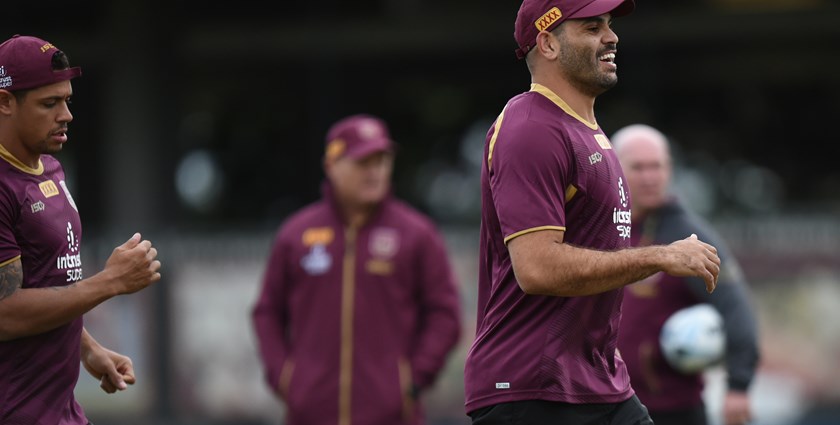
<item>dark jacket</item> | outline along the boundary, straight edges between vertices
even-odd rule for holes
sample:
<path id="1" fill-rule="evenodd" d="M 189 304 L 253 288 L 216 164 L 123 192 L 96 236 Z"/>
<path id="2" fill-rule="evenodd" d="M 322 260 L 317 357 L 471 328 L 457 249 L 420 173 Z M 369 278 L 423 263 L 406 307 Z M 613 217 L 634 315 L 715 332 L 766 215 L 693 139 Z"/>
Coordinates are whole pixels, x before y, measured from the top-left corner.
<path id="1" fill-rule="evenodd" d="M 686 211 L 675 199 L 638 221 L 633 220 L 633 234 L 631 240 L 634 246 L 670 243 L 687 237 L 694 233 L 702 240 L 716 246 L 721 262 L 721 270 L 716 290 L 711 294 L 707 293 L 702 279 L 695 277 L 687 278 L 658 273 L 644 280 L 625 287 L 618 347 L 627 365 L 633 387 L 638 397 L 651 412 L 671 411 L 694 408 L 701 405 L 703 385 L 701 374 L 683 374 L 670 367 L 663 356 L 659 343 L 661 328 L 667 318 L 677 310 L 699 303 L 710 303 L 722 314 L 726 335 L 726 352 L 725 363 L 729 389 L 746 391 L 753 378 L 759 357 L 756 320 L 747 285 L 738 264 L 719 235 L 699 217 Z"/>

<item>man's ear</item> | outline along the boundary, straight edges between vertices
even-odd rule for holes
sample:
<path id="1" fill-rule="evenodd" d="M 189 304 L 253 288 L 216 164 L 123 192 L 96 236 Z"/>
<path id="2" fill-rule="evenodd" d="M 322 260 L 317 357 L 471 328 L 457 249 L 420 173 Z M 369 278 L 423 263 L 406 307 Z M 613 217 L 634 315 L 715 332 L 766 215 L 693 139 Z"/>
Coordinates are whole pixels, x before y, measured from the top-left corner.
<path id="1" fill-rule="evenodd" d="M 332 168 L 335 163 L 335 159 L 331 158 L 330 158 L 326 155 L 323 157 L 322 164 L 324 174 L 328 179 L 330 175 Z"/>
<path id="2" fill-rule="evenodd" d="M 14 95 L 10 91 L 0 89 L 0 113 L 7 115 L 11 114 L 12 104 L 17 101 Z"/>
<path id="3" fill-rule="evenodd" d="M 556 59 L 559 55 L 560 47 L 559 41 L 551 32 L 545 31 L 541 31 L 537 36 L 535 50 L 537 50 L 539 54 L 547 59 L 552 60 Z"/>

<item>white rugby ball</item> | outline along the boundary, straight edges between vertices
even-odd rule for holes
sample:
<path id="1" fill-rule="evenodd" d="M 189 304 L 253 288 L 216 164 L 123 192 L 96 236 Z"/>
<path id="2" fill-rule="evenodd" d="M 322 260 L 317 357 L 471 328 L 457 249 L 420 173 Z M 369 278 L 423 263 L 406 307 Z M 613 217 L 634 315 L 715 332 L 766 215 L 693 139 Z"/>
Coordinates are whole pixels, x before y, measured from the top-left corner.
<path id="1" fill-rule="evenodd" d="M 698 373 L 720 361 L 725 353 L 726 336 L 722 317 L 717 310 L 709 304 L 699 304 L 676 311 L 670 316 L 663 325 L 660 335 L 660 344 L 664 357 L 673 368 L 683 373 L 690 374 Z"/>

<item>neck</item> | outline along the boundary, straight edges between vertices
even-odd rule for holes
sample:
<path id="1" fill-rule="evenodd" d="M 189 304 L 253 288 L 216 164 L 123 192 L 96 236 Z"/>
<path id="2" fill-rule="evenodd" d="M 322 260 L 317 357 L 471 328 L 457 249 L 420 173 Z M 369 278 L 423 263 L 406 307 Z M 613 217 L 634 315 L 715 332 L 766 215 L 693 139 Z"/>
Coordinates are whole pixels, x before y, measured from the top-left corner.
<path id="1" fill-rule="evenodd" d="M 583 93 L 561 76 L 556 73 L 538 73 L 532 77 L 532 83 L 543 85 L 559 96 L 564 101 L 582 118 L 591 123 L 596 124 L 594 109 L 595 100 L 595 96 Z"/>
<path id="2" fill-rule="evenodd" d="M 0 157 L 5 157 L 7 161 L 19 167 L 23 167 L 33 169 L 38 169 L 40 164 L 40 155 L 24 155 L 27 153 L 20 144 L 14 144 L 6 142 L 7 138 L 0 139 Z"/>

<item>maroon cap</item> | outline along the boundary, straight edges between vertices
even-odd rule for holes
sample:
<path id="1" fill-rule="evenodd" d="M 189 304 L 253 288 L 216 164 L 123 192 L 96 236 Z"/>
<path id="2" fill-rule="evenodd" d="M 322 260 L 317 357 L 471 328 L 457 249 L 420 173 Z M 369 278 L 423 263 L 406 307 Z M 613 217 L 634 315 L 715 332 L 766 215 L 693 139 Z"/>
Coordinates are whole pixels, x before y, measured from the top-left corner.
<path id="1" fill-rule="evenodd" d="M 0 45 L 0 89 L 12 91 L 30 89 L 48 85 L 58 82 L 72 79 L 81 75 L 81 69 L 77 67 L 70 68 L 65 60 L 65 69 L 53 70 L 53 56 L 60 52 L 55 46 L 48 42 L 35 37 L 15 35 Z"/>
<path id="2" fill-rule="evenodd" d="M 529 50 L 535 46 L 537 35 L 542 31 L 551 31 L 567 19 L 578 19 L 594 17 L 607 13 L 611 13 L 613 17 L 623 16 L 632 12 L 635 6 L 633 0 L 524 0 L 521 5 L 515 22 L 514 37 L 519 47 L 515 50 L 517 57 L 521 59 L 525 57 Z"/>
<path id="3" fill-rule="evenodd" d="M 364 113 L 347 117 L 337 122 L 329 129 L 326 140 L 326 157 L 331 160 L 347 157 L 354 159 L 359 159 L 376 152 L 387 151 L 394 151 L 394 145 L 385 122 L 379 118 Z"/>

